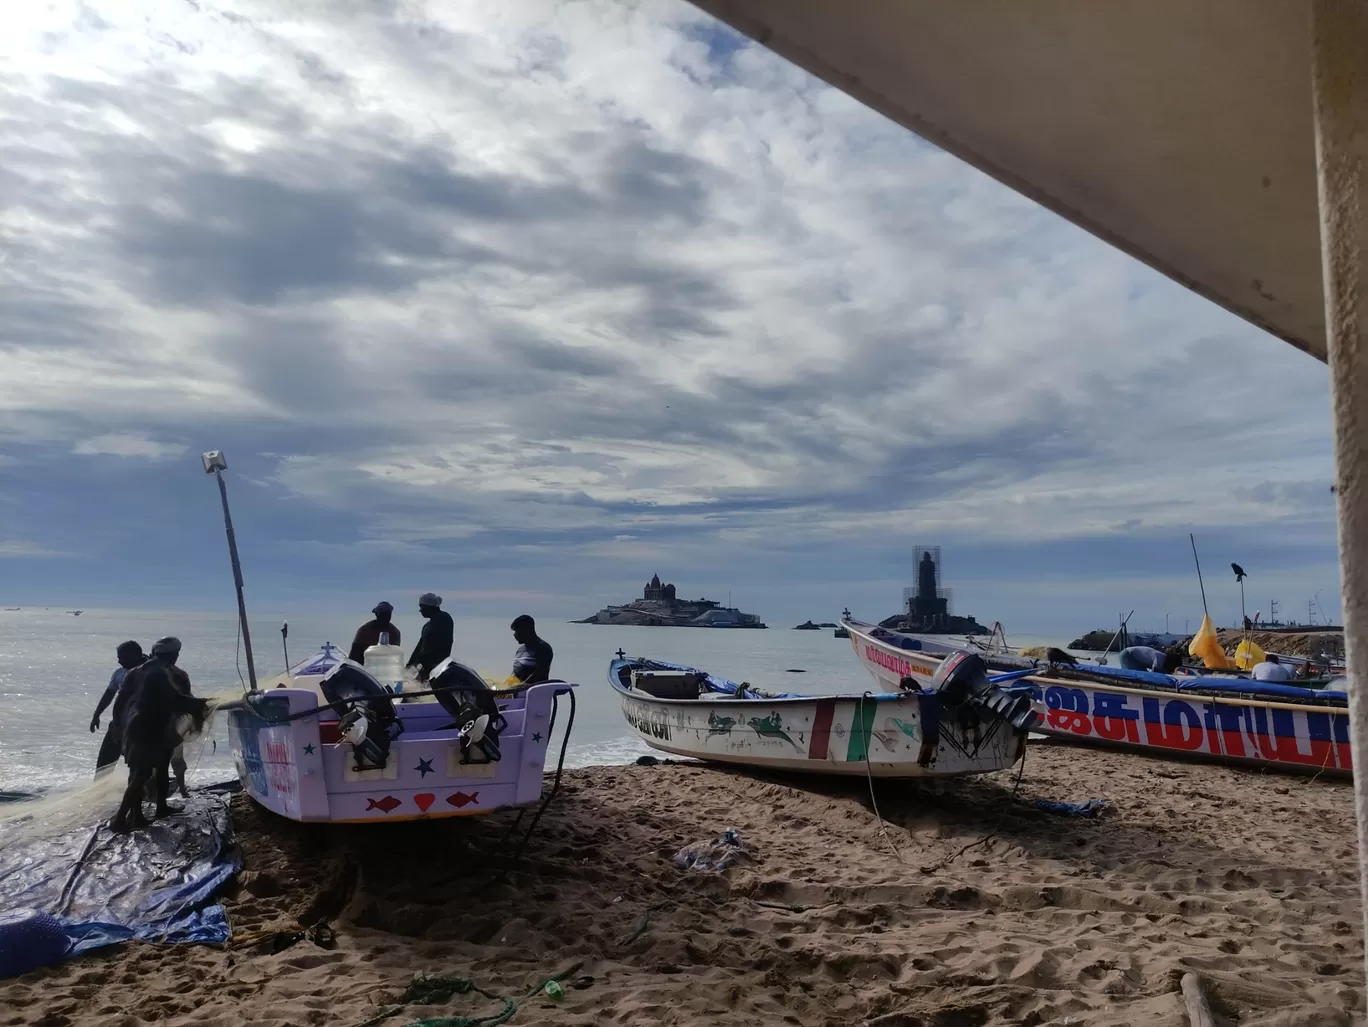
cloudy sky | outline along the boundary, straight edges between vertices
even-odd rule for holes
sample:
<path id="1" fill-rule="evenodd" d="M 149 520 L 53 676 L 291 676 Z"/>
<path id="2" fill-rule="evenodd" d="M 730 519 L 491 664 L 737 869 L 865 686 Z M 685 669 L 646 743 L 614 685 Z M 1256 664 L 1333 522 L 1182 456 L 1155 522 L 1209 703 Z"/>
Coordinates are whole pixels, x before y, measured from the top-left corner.
<path id="1" fill-rule="evenodd" d="M 1275 596 L 1293 614 L 1314 594 L 1338 613 L 1326 368 L 1158 276 L 675 0 L 442 0 L 60 0 L 6 8 L 0 71 L 0 600 L 17 603 L 228 606 L 231 594 L 215 488 L 198 468 L 201 450 L 223 448 L 252 602 L 283 609 L 436 589 L 463 610 L 587 613 L 658 571 L 689 594 L 724 592 L 774 622 L 893 612 L 916 544 L 941 544 L 957 609 L 1023 632 L 1102 625 L 1132 606 L 1141 627 L 1200 612 L 1187 535 L 1197 533 L 1216 615 L 1239 610 L 1229 560 L 1250 571 L 1251 608 Z"/>

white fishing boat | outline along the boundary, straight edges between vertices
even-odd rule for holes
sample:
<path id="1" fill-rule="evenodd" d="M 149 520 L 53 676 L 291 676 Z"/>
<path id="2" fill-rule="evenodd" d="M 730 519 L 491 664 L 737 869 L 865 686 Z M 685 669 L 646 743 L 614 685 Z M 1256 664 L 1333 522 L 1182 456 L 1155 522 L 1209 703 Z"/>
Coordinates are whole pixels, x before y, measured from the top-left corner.
<path id="1" fill-rule="evenodd" d="M 619 699 L 625 719 L 649 746 L 670 754 L 726 764 L 823 775 L 854 775 L 887 778 L 942 777 L 993 772 L 1011 766 L 1023 755 L 1027 732 L 1036 720 L 1028 695 L 989 680 L 980 658 L 963 652 L 958 659 L 944 661 L 938 678 L 920 693 L 844 695 L 772 693 L 720 678 L 699 669 L 666 662 L 620 655 L 609 666 L 609 682 Z"/>
<path id="2" fill-rule="evenodd" d="M 204 471 L 217 479 L 234 579 L 248 686 L 242 697 L 218 707 L 228 718 L 229 740 L 238 776 L 246 792 L 260 805 L 296 822 L 369 823 L 479 815 L 510 807 L 525 807 L 542 800 L 545 768 L 559 696 L 567 694 L 570 708 L 551 791 L 542 802 L 542 811 L 556 794 L 575 712 L 574 684 L 552 681 L 495 692 L 478 673 L 450 658 L 439 664 L 416 692 L 394 680 L 402 671 L 398 653 L 385 643 L 365 650 L 391 662 L 384 683 L 370 672 L 379 666 L 367 655 L 369 667 L 349 660 L 331 646 L 272 680 L 258 682 L 247 616 L 241 569 L 223 475 L 228 463 L 220 450 L 203 454 Z M 281 628 L 283 645 L 288 636 L 288 623 Z"/>
<path id="3" fill-rule="evenodd" d="M 243 789 L 259 804 L 291 820 L 342 823 L 383 822 L 477 815 L 538 802 L 542 796 L 554 709 L 560 695 L 571 693 L 574 686 L 561 680 L 495 693 L 470 669 L 449 659 L 435 670 L 419 701 L 404 703 L 329 644 L 323 651 L 223 708 L 227 714 L 230 746 Z"/>

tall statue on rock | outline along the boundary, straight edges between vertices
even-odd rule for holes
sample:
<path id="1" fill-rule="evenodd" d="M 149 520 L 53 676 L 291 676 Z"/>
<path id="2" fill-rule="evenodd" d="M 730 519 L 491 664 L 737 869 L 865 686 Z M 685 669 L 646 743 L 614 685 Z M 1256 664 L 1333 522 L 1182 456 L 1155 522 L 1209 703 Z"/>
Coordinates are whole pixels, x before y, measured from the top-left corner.
<path id="1" fill-rule="evenodd" d="M 917 596 L 921 599 L 935 599 L 937 595 L 936 572 L 936 565 L 930 553 L 925 552 L 919 566 Z"/>

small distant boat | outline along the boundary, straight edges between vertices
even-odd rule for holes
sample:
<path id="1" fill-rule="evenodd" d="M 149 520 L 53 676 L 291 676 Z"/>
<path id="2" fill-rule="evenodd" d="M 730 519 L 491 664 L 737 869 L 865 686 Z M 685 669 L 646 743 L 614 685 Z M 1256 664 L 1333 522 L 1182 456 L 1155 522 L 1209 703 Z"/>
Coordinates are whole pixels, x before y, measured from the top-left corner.
<path id="1" fill-rule="evenodd" d="M 1340 776 L 1353 775 L 1346 692 L 1336 688 L 1317 689 L 1220 674 L 1171 675 L 1091 664 L 1055 665 L 1005 654 L 984 654 L 985 663 L 995 672 L 1024 673 L 1041 720 L 1034 731 L 1060 740 L 1143 752 L 1167 758 L 1186 758 Z M 942 661 L 955 651 L 949 647 L 847 618 L 854 655 L 886 692 L 921 687 L 934 679 Z"/>
<path id="2" fill-rule="evenodd" d="M 723 679 L 698 669 L 657 660 L 621 656 L 610 663 L 608 678 L 628 723 L 649 746 L 664 752 L 724 764 L 824 775 L 853 775 L 886 778 L 943 777 L 994 772 L 1012 766 L 1023 754 L 1027 731 L 1036 719 L 1027 694 L 990 682 L 978 657 L 965 653 L 966 663 L 949 661 L 941 677 L 922 693 L 831 696 L 768 692 Z"/>
<path id="3" fill-rule="evenodd" d="M 80 616 L 83 612 L 83 610 L 71 610 L 67 611 L 70 615 L 75 616 Z"/>
<path id="4" fill-rule="evenodd" d="M 833 637 L 840 639 L 847 639 L 850 637 L 849 630 L 842 626 L 836 628 L 833 633 Z"/>
<path id="5" fill-rule="evenodd" d="M 354 823 L 478 815 L 536 802 L 541 796 L 555 699 L 575 686 L 558 680 L 511 691 L 491 691 L 470 669 L 448 660 L 431 675 L 437 701 L 404 703 L 329 644 L 318 654 L 226 706 L 231 749 L 242 786 L 257 803 L 291 820 Z"/>

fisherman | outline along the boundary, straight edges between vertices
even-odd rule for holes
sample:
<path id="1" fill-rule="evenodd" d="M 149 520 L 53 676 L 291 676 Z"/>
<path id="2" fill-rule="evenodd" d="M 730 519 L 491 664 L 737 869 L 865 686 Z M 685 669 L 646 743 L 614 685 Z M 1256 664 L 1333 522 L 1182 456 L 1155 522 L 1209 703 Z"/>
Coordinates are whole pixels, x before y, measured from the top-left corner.
<path id="1" fill-rule="evenodd" d="M 454 624 L 451 616 L 440 609 L 442 598 L 430 592 L 422 595 L 418 600 L 420 615 L 427 621 L 422 628 L 419 641 L 405 667 L 418 667 L 418 680 L 425 683 L 433 669 L 450 656 L 454 640 Z"/>
<path id="2" fill-rule="evenodd" d="M 537 684 L 549 680 L 551 666 L 554 655 L 552 646 L 536 634 L 534 619 L 529 615 L 519 615 L 510 625 L 515 639 L 520 644 L 513 661 L 512 675 L 524 684 Z"/>
<path id="3" fill-rule="evenodd" d="M 1167 652 L 1149 646 L 1131 646 L 1122 650 L 1119 655 L 1120 668 L 1131 670 L 1149 671 L 1167 674 L 1171 673 L 1181 665 L 1182 661 L 1181 653 L 1175 650 Z"/>
<path id="4" fill-rule="evenodd" d="M 154 663 L 166 670 L 175 689 L 187 698 L 192 696 L 191 682 L 186 672 L 176 665 L 181 648 L 180 639 L 169 636 L 160 639 L 153 644 L 148 660 L 127 675 L 115 701 L 112 716 L 121 731 L 125 731 L 132 709 L 136 704 L 144 670 Z M 182 745 L 178 744 L 171 751 L 169 763 L 176 781 L 176 790 L 183 798 L 189 796 L 186 780 L 187 767 Z M 123 745 L 123 753 L 127 758 L 127 746 Z"/>
<path id="5" fill-rule="evenodd" d="M 98 703 L 90 724 L 91 734 L 99 729 L 101 715 L 116 698 L 128 672 L 143 664 L 145 657 L 138 641 L 130 640 L 122 643 L 116 649 L 117 666 L 113 672 L 107 686 Z M 116 764 L 121 757 L 121 742 L 119 718 L 111 713 L 111 719 L 98 753 L 96 770 Z"/>
<path id="6" fill-rule="evenodd" d="M 401 637 L 399 628 L 392 623 L 393 606 L 389 603 L 383 600 L 373 608 L 374 618 L 360 626 L 356 633 L 348 655 L 349 660 L 364 665 L 364 651 L 371 646 L 380 644 L 381 635 L 388 635 L 388 645 L 401 646 Z"/>
<path id="7" fill-rule="evenodd" d="M 176 812 L 167 804 L 169 768 L 180 752 L 182 738 L 178 724 L 183 716 L 189 716 L 197 728 L 202 729 L 208 703 L 191 695 L 188 675 L 175 665 L 181 646 L 179 640 L 169 636 L 153 644 L 150 658 L 127 675 L 115 704 L 115 717 L 120 723 L 123 754 L 129 769 L 129 779 L 120 807 L 109 827 L 118 833 L 148 825 L 142 811 L 142 802 L 149 785 L 153 786 L 157 817 L 164 817 Z M 184 761 L 182 755 L 177 773 L 178 784 L 182 795 L 188 795 L 184 782 Z"/>
<path id="8" fill-rule="evenodd" d="M 1253 680 L 1268 682 L 1287 682 L 1292 680 L 1292 672 L 1286 665 L 1282 664 L 1276 654 L 1266 654 L 1264 661 L 1256 665 L 1250 674 Z"/>

